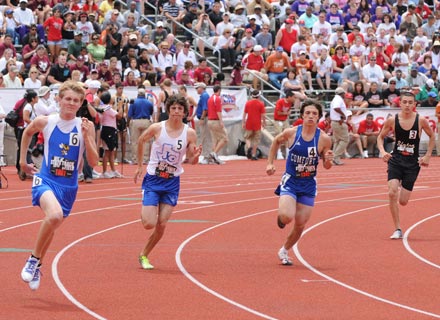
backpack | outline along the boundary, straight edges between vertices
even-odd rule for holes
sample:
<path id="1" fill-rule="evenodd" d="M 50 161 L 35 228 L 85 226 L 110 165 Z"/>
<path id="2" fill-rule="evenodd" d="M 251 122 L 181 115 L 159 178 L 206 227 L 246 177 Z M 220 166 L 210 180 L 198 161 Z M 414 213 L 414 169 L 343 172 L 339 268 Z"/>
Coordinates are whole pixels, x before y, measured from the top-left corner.
<path id="1" fill-rule="evenodd" d="M 236 149 L 236 154 L 240 156 L 246 156 L 245 148 L 246 142 L 239 139 L 238 142 L 237 151 Z"/>
<path id="2" fill-rule="evenodd" d="M 16 128 L 20 117 L 20 115 L 19 115 L 21 111 L 24 107 L 27 102 L 28 101 L 24 100 L 20 107 L 15 110 L 11 110 L 6 116 L 5 118 L 5 122 L 11 126 L 11 127 Z"/>

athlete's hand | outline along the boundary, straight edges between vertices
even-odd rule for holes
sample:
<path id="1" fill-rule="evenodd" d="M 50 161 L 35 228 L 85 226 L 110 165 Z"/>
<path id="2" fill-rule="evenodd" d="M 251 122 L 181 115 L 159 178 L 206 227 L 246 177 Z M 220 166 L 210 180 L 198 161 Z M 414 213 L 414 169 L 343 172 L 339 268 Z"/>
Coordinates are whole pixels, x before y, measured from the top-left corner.
<path id="1" fill-rule="evenodd" d="M 333 161 L 334 157 L 334 154 L 332 150 L 327 150 L 325 154 L 324 155 L 324 161 L 326 162 Z"/>
<path id="2" fill-rule="evenodd" d="M 82 120 L 81 127 L 82 133 L 85 137 L 94 133 L 95 127 L 93 123 L 84 117 L 80 119 Z"/>
<path id="3" fill-rule="evenodd" d="M 269 176 L 274 174 L 276 170 L 275 166 L 272 164 L 268 164 L 266 168 L 266 172 L 268 176 L 269 174 Z"/>
<path id="4" fill-rule="evenodd" d="M 383 161 L 386 162 L 387 162 L 391 159 L 392 155 L 392 154 L 385 152 L 382 156 Z"/>
<path id="5" fill-rule="evenodd" d="M 425 156 L 421 157 L 420 156 L 418 160 L 419 166 L 427 166 L 425 167 L 429 166 L 430 156 L 425 155 Z"/>
<path id="6" fill-rule="evenodd" d="M 142 179 L 143 169 L 142 164 L 140 167 L 139 165 L 135 172 L 134 177 L 134 183 L 137 183 L 138 179 L 138 178 Z"/>

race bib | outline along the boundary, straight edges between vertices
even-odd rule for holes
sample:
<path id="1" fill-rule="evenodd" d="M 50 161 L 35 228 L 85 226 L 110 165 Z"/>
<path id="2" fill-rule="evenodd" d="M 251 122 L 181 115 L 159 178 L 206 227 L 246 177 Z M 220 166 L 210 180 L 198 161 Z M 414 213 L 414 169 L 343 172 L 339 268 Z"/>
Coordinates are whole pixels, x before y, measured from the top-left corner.
<path id="1" fill-rule="evenodd" d="M 169 179 L 173 177 L 177 169 L 176 167 L 171 165 L 166 162 L 160 161 L 162 162 L 159 162 L 155 170 L 156 177 L 157 176 L 165 179 Z"/>
<path id="2" fill-rule="evenodd" d="M 50 171 L 53 175 L 63 177 L 72 177 L 76 164 L 77 163 L 73 160 L 68 159 L 56 156 L 53 156 L 50 162 Z"/>

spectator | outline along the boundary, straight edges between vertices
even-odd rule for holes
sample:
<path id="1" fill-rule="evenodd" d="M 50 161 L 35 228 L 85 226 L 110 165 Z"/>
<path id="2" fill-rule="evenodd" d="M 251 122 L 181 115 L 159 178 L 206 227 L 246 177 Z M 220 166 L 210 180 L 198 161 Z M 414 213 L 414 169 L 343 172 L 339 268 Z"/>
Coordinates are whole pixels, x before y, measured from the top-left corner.
<path id="1" fill-rule="evenodd" d="M 368 108 L 380 108 L 384 107 L 384 100 L 383 96 L 379 90 L 378 89 L 378 83 L 374 81 L 370 83 L 370 86 L 368 91 L 366 94 L 366 99 L 368 102 Z"/>
<path id="2" fill-rule="evenodd" d="M 220 52 L 221 60 L 221 68 L 230 67 L 232 68 L 235 61 L 235 48 L 234 50 L 235 42 L 235 38 L 231 36 L 232 31 L 233 30 L 225 29 L 222 35 L 218 38 L 217 43 L 215 47 L 215 51 L 219 51 Z"/>
<path id="3" fill-rule="evenodd" d="M 251 160 L 258 160 L 257 151 L 258 146 L 261 140 L 261 129 L 266 126 L 265 117 L 265 107 L 263 102 L 259 99 L 260 95 L 259 91 L 254 89 L 251 94 L 252 99 L 246 102 L 243 115 L 242 126 L 245 131 L 244 136 L 246 142 L 246 146 L 247 154 L 251 154 Z"/>
<path id="4" fill-rule="evenodd" d="M 93 34 L 91 38 L 92 42 L 87 45 L 88 54 L 88 58 L 90 65 L 95 66 L 104 61 L 104 59 L 106 55 L 106 47 L 100 44 L 99 43 L 99 35 L 97 34 Z"/>
<path id="5" fill-rule="evenodd" d="M 181 22 L 184 17 L 185 13 L 185 11 L 182 6 L 177 4 L 175 0 L 169 0 L 163 7 L 163 13 L 171 27 L 171 31 L 173 34 L 177 34 L 177 26 L 178 25 L 173 22 Z"/>
<path id="6" fill-rule="evenodd" d="M 286 70 L 290 68 L 290 63 L 287 54 L 285 54 L 283 48 L 278 46 L 275 53 L 269 56 L 265 64 L 264 69 L 267 71 L 270 82 L 279 90 L 281 89 L 281 82 L 287 75 Z"/>
<path id="7" fill-rule="evenodd" d="M 347 113 L 346 105 L 343 98 L 346 92 L 343 88 L 339 87 L 335 89 L 335 95 L 331 102 L 330 107 L 330 115 L 332 122 L 333 135 L 334 139 L 333 138 L 334 143 L 333 147 L 334 157 L 333 163 L 336 165 L 341 165 L 345 164 L 340 160 L 345 153 L 346 148 L 348 144 L 348 126 L 346 122 L 346 111 Z"/>
<path id="8" fill-rule="evenodd" d="M 247 23 L 247 16 L 244 14 L 245 10 L 244 6 L 240 3 L 239 3 L 235 6 L 234 11 L 235 12 L 231 15 L 230 20 L 234 27 L 242 30 L 243 31 Z"/>
<path id="9" fill-rule="evenodd" d="M 118 26 L 115 24 L 108 24 L 106 30 L 106 36 L 105 40 L 106 48 L 105 59 L 109 59 L 114 56 L 115 57 L 120 58 L 121 56 L 121 50 L 122 36 L 118 31 Z"/>
<path id="10" fill-rule="evenodd" d="M 361 80 L 361 71 L 359 62 L 355 61 L 357 57 L 353 57 L 353 58 L 349 60 L 349 65 L 345 66 L 341 74 L 341 86 L 347 91 L 353 91 L 354 87 L 355 87 L 355 83 Z"/>
<path id="11" fill-rule="evenodd" d="M 252 29 L 248 28 L 247 28 L 244 35 L 240 41 L 240 50 L 243 55 L 250 53 L 252 49 L 256 44 L 257 46 L 257 40 L 253 37 L 253 33 Z"/>
<path id="12" fill-rule="evenodd" d="M 164 40 L 165 42 L 166 37 L 168 34 L 167 30 L 165 29 L 162 21 L 158 21 L 156 24 L 156 28 L 152 31 L 151 36 L 151 41 L 157 46 L 159 46 Z"/>
<path id="13" fill-rule="evenodd" d="M 276 103 L 273 118 L 274 116 L 274 127 L 276 135 L 280 134 L 284 130 L 290 127 L 290 122 L 289 124 L 291 111 L 293 109 L 293 105 L 296 99 L 293 91 L 290 90 L 286 92 L 284 97 L 279 99 Z M 280 148 L 283 158 L 287 157 L 286 156 L 286 144 L 281 144 Z"/>
<path id="14" fill-rule="evenodd" d="M 197 11 L 198 9 L 198 5 L 196 2 L 192 2 L 194 3 L 191 3 L 188 10 L 183 18 L 182 22 L 185 26 L 187 29 L 192 30 L 193 28 L 193 24 L 192 26 L 193 21 L 197 19 L 198 17 Z M 185 30 L 184 33 L 187 41 L 192 42 L 193 38 L 192 33 L 189 32 Z"/>
<path id="15" fill-rule="evenodd" d="M 197 129 L 198 139 L 199 142 L 202 146 L 202 153 L 203 159 L 200 164 L 205 164 L 214 163 L 209 155 L 211 147 L 211 139 L 210 132 L 208 126 L 208 101 L 210 97 L 206 90 L 206 86 L 203 82 L 199 82 L 194 85 L 197 92 L 200 97 L 198 101 L 194 116 L 198 119 L 196 129 Z M 192 120 L 190 116 L 189 120 Z"/>
<path id="16" fill-rule="evenodd" d="M 312 29 L 314 24 L 318 21 L 318 17 L 314 14 L 313 13 L 313 9 L 312 5 L 307 5 L 304 13 L 303 13 L 299 16 L 298 21 L 303 22 L 304 22 L 304 26 L 308 29 Z M 298 2 L 301 3 L 301 1 Z"/>
<path id="17" fill-rule="evenodd" d="M 174 90 L 172 88 L 173 82 L 169 79 L 165 79 L 161 85 L 161 90 L 158 96 L 157 103 L 155 107 L 154 120 L 154 122 L 159 122 L 164 121 L 168 119 L 168 114 L 166 110 L 166 105 L 169 98 L 171 96 L 175 94 Z"/>
<path id="18" fill-rule="evenodd" d="M 145 93 L 145 89 L 141 88 L 138 91 L 138 96 L 129 107 L 128 114 L 128 124 L 130 128 L 131 140 L 131 149 L 132 163 L 135 164 L 142 163 L 143 159 L 137 159 L 138 140 L 141 133 L 147 129 L 151 125 L 154 107 L 151 101 L 146 98 Z M 149 153 L 149 146 L 150 142 L 148 142 L 146 147 L 147 153 L 147 158 Z"/>
<path id="19" fill-rule="evenodd" d="M 4 37 L 3 41 L 4 42 L 0 43 L 0 54 L 1 58 L 3 56 L 6 49 L 8 49 L 12 50 L 12 55 L 15 59 L 17 56 L 17 55 L 15 47 L 12 41 L 12 37 L 8 34 L 7 33 Z"/>
<path id="20" fill-rule="evenodd" d="M 7 35 L 9 35 L 14 43 L 20 41 L 20 36 L 18 32 L 16 32 L 17 28 L 19 27 L 19 23 L 15 18 L 13 14 L 13 10 L 9 8 L 4 11 L 5 15 L 3 24 L 3 28 L 5 31 Z M 36 32 L 36 25 L 35 27 L 35 34 Z"/>
<path id="21" fill-rule="evenodd" d="M 428 98 L 422 101 L 420 105 L 421 108 L 434 108 L 436 107 L 438 103 L 437 99 L 438 95 L 439 94 L 433 91 L 429 91 L 431 92 L 428 92 Z"/>
<path id="22" fill-rule="evenodd" d="M 224 163 L 218 156 L 218 154 L 223 147 L 228 143 L 228 138 L 227 133 L 223 119 L 222 112 L 222 108 L 221 87 L 217 85 L 213 87 L 213 94 L 208 100 L 208 127 L 211 134 L 212 142 L 212 152 L 210 153 L 210 157 L 215 163 L 220 164 Z"/>
<path id="23" fill-rule="evenodd" d="M 81 12 L 79 15 L 80 20 L 76 22 L 77 30 L 82 32 L 82 40 L 85 45 L 87 45 L 91 40 L 91 36 L 95 33 L 93 25 L 88 19 L 88 14 L 85 12 Z"/>
<path id="24" fill-rule="evenodd" d="M 18 25 L 18 36 L 21 41 L 29 31 L 32 25 L 36 25 L 35 16 L 31 9 L 27 8 L 28 2 L 27 0 L 19 0 L 19 7 L 15 8 L 13 14 L 15 20 Z M 38 24 L 37 29 L 40 39 L 44 39 L 44 30 L 42 26 Z"/>
<path id="25" fill-rule="evenodd" d="M 63 13 L 63 19 L 64 21 L 61 33 L 62 33 L 62 41 L 61 48 L 66 49 L 67 49 L 70 43 L 74 41 L 74 32 L 77 28 L 75 23 L 73 20 L 73 12 L 69 10 Z"/>
<path id="26" fill-rule="evenodd" d="M 148 34 L 146 34 L 142 36 L 142 40 L 139 44 L 140 49 L 146 49 L 150 58 L 159 52 L 159 50 L 157 46 L 152 42 L 150 40 L 150 35 Z"/>
<path id="27" fill-rule="evenodd" d="M 85 61 L 84 56 L 80 55 L 76 58 L 75 64 L 71 65 L 70 67 L 70 71 L 73 72 L 74 70 L 78 70 L 80 73 L 80 80 L 81 82 L 85 82 L 88 78 L 90 73 L 88 68 L 85 64 Z"/>
<path id="28" fill-rule="evenodd" d="M 70 61 L 76 61 L 80 54 L 83 44 L 82 38 L 83 36 L 82 31 L 78 30 L 74 31 L 74 41 L 70 42 L 68 46 L 68 57 Z"/>
<path id="29" fill-rule="evenodd" d="M 41 86 L 41 82 L 38 78 L 38 70 L 34 67 L 30 69 L 29 73 L 29 77 L 25 79 L 23 87 L 26 89 L 34 89 L 38 90 Z"/>
<path id="30" fill-rule="evenodd" d="M 70 70 L 67 64 L 67 55 L 65 54 L 61 54 L 58 58 L 58 63 L 54 64 L 51 68 L 49 74 L 47 78 L 47 81 L 49 85 L 59 85 L 64 82 L 68 80 L 70 77 Z"/>
<path id="31" fill-rule="evenodd" d="M 249 29 L 252 30 L 252 37 L 254 37 L 260 32 L 261 28 L 261 26 L 260 25 L 256 23 L 256 17 L 253 15 L 249 15 L 247 16 L 248 20 L 248 22 L 245 26 L 245 29 Z"/>
<path id="32" fill-rule="evenodd" d="M 328 46 L 330 36 L 332 32 L 332 27 L 330 23 L 325 20 L 326 18 L 326 13 L 325 11 L 321 11 L 318 17 L 318 21 L 313 25 L 312 29 L 312 33 L 315 38 L 316 41 L 318 37 L 318 35 L 322 35 L 323 39 L 323 43 Z"/>
<path id="33" fill-rule="evenodd" d="M 373 82 L 381 88 L 384 80 L 384 76 L 383 71 L 377 64 L 376 66 L 376 56 L 371 56 L 370 59 L 369 63 L 362 67 L 362 76 L 364 76 L 366 89 L 368 89 Z"/>
<path id="34" fill-rule="evenodd" d="M 326 90 L 324 89 L 330 90 L 331 82 L 331 75 L 333 72 L 333 63 L 332 59 L 328 55 L 328 53 L 326 49 L 322 49 L 321 52 L 320 58 L 316 60 L 314 66 L 313 71 L 317 72 L 316 73 L 316 79 L 319 86 L 321 90 Z M 325 78 L 325 88 L 323 83 L 322 78 Z"/>
<path id="35" fill-rule="evenodd" d="M 90 13 L 88 13 L 88 18 L 90 23 L 92 24 L 93 28 L 93 32 L 96 34 L 101 34 L 101 25 L 97 22 L 96 17 L 96 13 L 94 12 Z M 83 9 L 84 11 L 84 8 Z"/>
<path id="36" fill-rule="evenodd" d="M 8 73 L 4 76 L 4 80 L 5 88 L 23 88 L 21 80 L 18 75 L 19 74 L 19 70 L 17 66 L 15 64 L 11 64 L 8 68 Z"/>
<path id="37" fill-rule="evenodd" d="M 36 38 L 30 38 L 29 40 L 30 42 L 23 47 L 22 52 L 22 57 L 25 69 L 28 70 L 30 69 L 30 63 L 31 59 L 37 51 L 38 41 Z M 2 69 L 0 66 L 0 70 Z"/>
<path id="38" fill-rule="evenodd" d="M 294 21 L 291 19 L 286 19 L 285 22 L 285 28 L 281 28 L 277 33 L 275 39 L 275 47 L 277 47 L 281 46 L 285 52 L 290 53 L 292 45 L 297 42 L 297 38 L 298 34 L 296 30 L 293 27 Z"/>
<path id="39" fill-rule="evenodd" d="M 34 54 L 30 61 L 30 64 L 31 68 L 34 67 L 39 71 L 39 78 L 42 84 L 44 85 L 49 74 L 51 67 L 51 63 L 47 54 L 47 52 L 45 46 L 41 44 L 37 46 L 36 50 L 36 54 Z"/>
<path id="40" fill-rule="evenodd" d="M 400 90 L 396 88 L 397 81 L 395 80 L 397 79 L 390 78 L 388 82 L 388 87 L 387 89 L 383 91 L 384 103 L 385 106 L 391 107 L 395 98 L 399 96 L 400 96 Z"/>
<path id="41" fill-rule="evenodd" d="M 165 75 L 165 71 L 167 67 L 169 67 L 173 68 L 173 59 L 172 55 L 168 52 L 169 50 L 169 44 L 165 41 L 159 45 L 160 52 L 152 61 L 158 75 L 158 79 L 160 79 Z"/>
<path id="42" fill-rule="evenodd" d="M 363 154 L 364 159 L 369 157 L 369 153 L 368 149 L 372 150 L 372 154 L 374 155 L 375 147 L 376 143 L 380 130 L 377 124 L 374 120 L 374 117 L 372 113 L 367 113 L 366 118 L 359 123 L 358 131 L 358 135 L 359 133 L 362 142 L 363 150 Z"/>
<path id="43" fill-rule="evenodd" d="M 191 48 L 191 44 L 189 42 L 185 42 L 182 51 L 175 55 L 174 54 L 173 61 L 173 65 L 176 72 L 178 72 L 184 69 L 184 66 L 188 60 L 189 61 L 195 66 L 199 64 L 198 63 L 194 52 Z"/>
<path id="44" fill-rule="evenodd" d="M 347 121 L 349 136 L 349 142 L 347 146 L 347 150 L 349 150 L 350 146 L 353 144 L 355 144 L 358 150 L 359 154 L 362 159 L 364 158 L 362 144 L 360 137 L 360 136 L 355 129 L 355 126 L 352 120 L 352 111 L 348 110 L 347 111 Z M 356 155 L 350 155 L 346 150 L 345 155 L 345 157 L 349 159 L 350 158 L 351 158 Z"/>
<path id="45" fill-rule="evenodd" d="M 243 80 L 246 82 L 252 81 L 253 87 L 254 89 L 258 89 L 260 85 L 260 77 L 266 81 L 268 80 L 268 76 L 265 72 L 264 67 L 265 63 L 262 55 L 263 49 L 261 45 L 256 45 L 253 47 L 253 51 L 243 57 L 242 64 L 244 68 L 243 76 Z"/>
<path id="46" fill-rule="evenodd" d="M 209 66 L 208 68 L 207 62 L 205 57 L 200 57 L 199 60 L 199 64 L 197 68 L 195 69 L 194 74 L 194 78 L 196 82 L 204 82 L 205 75 L 208 74 L 212 80 L 213 71 Z"/>
<path id="47" fill-rule="evenodd" d="M 38 102 L 34 105 L 34 109 L 36 116 L 44 115 L 45 116 L 56 113 L 58 112 L 57 108 L 57 104 L 51 95 L 51 91 L 49 87 L 45 86 L 41 86 L 38 91 L 38 98 L 39 96 Z"/>
<path id="48" fill-rule="evenodd" d="M 408 86 L 412 87 L 416 85 L 417 85 L 420 87 L 421 87 L 425 84 L 428 79 L 425 75 L 419 72 L 418 71 L 418 67 L 417 63 L 413 63 L 411 67 L 410 73 L 408 77 L 406 78 L 408 85 Z"/>

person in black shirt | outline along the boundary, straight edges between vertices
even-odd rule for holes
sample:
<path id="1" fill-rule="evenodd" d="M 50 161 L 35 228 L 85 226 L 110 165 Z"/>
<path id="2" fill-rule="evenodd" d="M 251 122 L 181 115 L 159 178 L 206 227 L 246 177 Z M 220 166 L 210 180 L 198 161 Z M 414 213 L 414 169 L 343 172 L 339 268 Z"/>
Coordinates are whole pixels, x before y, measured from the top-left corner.
<path id="1" fill-rule="evenodd" d="M 112 57 L 116 57 L 120 60 L 121 54 L 121 46 L 122 36 L 118 31 L 118 26 L 115 24 L 108 24 L 106 28 L 107 33 L 106 38 L 106 50 L 105 59 L 109 59 Z"/>
<path id="2" fill-rule="evenodd" d="M 368 102 L 368 108 L 379 108 L 383 106 L 384 104 L 382 93 L 378 91 L 378 84 L 375 82 L 371 82 L 370 89 L 366 94 L 366 99 Z"/>
<path id="3" fill-rule="evenodd" d="M 400 90 L 396 89 L 396 83 L 397 83 L 396 79 L 390 79 L 389 82 L 389 87 L 381 93 L 384 98 L 383 100 L 385 106 L 390 106 L 393 104 L 393 100 L 397 97 L 400 96 Z"/>
<path id="4" fill-rule="evenodd" d="M 64 54 L 60 54 L 58 57 L 58 63 L 54 64 L 51 68 L 48 76 L 47 79 L 50 85 L 59 84 L 61 84 L 69 79 L 71 75 L 71 72 L 69 67 L 67 64 L 67 55 L 65 52 Z"/>
<path id="5" fill-rule="evenodd" d="M 408 91 L 402 91 L 400 97 L 400 112 L 394 117 L 390 117 L 385 121 L 377 140 L 377 146 L 382 156 L 383 161 L 388 163 L 388 186 L 389 206 L 395 229 L 390 239 L 401 239 L 403 236 L 400 224 L 399 209 L 399 204 L 403 206 L 407 205 L 421 166 L 428 166 L 435 143 L 435 136 L 426 118 L 420 117 L 414 109 L 416 102 L 414 94 Z M 385 151 L 384 144 L 384 139 L 392 130 L 395 134 L 395 142 L 394 149 L 391 154 Z M 419 156 L 419 148 L 422 131 L 426 133 L 429 138 L 429 142 L 427 150 L 424 156 Z"/>

